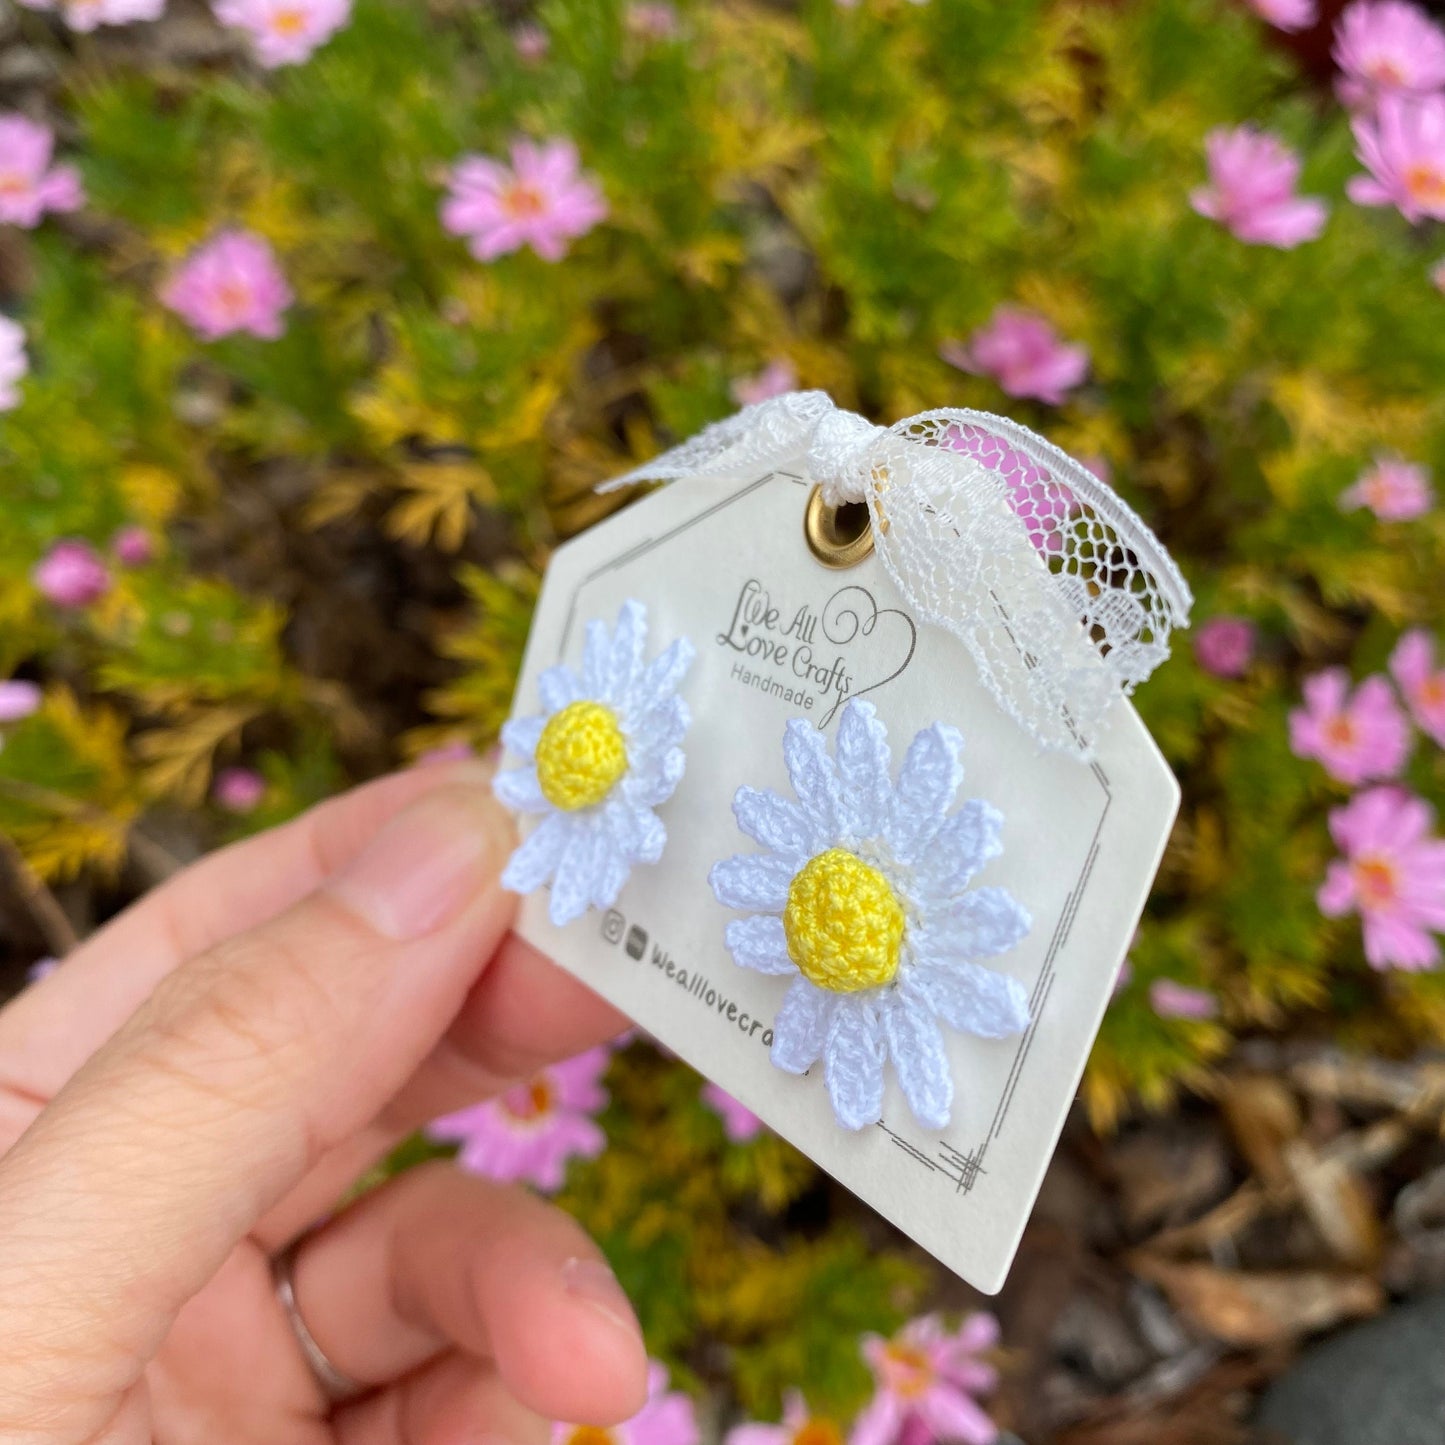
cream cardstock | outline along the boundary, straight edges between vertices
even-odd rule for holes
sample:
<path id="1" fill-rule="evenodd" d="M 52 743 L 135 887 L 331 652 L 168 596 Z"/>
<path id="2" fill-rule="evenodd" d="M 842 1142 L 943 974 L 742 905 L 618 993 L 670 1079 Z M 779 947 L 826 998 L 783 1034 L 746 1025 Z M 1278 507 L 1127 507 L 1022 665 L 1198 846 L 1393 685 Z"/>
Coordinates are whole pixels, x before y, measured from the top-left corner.
<path id="1" fill-rule="evenodd" d="M 1002 1286 L 1163 852 L 1179 801 L 1178 785 L 1133 709 L 1120 698 L 1091 765 L 1038 749 L 986 694 L 966 648 L 939 628 L 914 622 L 876 556 L 847 571 L 826 570 L 806 550 L 801 523 L 810 485 L 790 470 L 725 480 L 682 482 L 655 492 L 561 548 L 551 560 L 513 707 L 519 717 L 540 711 L 535 678 L 547 665 L 580 663 L 587 619 L 615 620 L 622 602 L 634 597 L 648 606 L 650 658 L 679 635 L 691 638 L 698 655 L 680 690 L 691 710 L 686 773 L 673 798 L 658 810 L 669 836 L 662 862 L 635 868 L 614 910 L 592 913 L 560 930 L 549 923 L 545 890 L 523 900 L 518 931 L 761 1118 L 972 1285 L 991 1293 Z M 769 1058 L 770 1026 L 790 981 L 737 967 L 723 943 L 730 912 L 715 902 L 706 878 L 714 861 L 758 848 L 738 830 L 731 811 L 733 793 L 743 783 L 792 795 L 780 748 L 787 719 L 806 716 L 832 734 L 844 699 L 867 695 L 887 725 L 896 768 L 915 732 L 939 720 L 965 735 L 963 797 L 984 797 L 1004 813 L 1004 851 L 975 881 L 1006 887 L 1033 915 L 1033 931 L 1016 950 L 986 965 L 1012 973 L 1030 989 L 1032 1024 L 1017 1038 L 994 1042 L 945 1030 L 956 1088 L 952 1125 L 940 1134 L 917 1125 L 890 1072 L 882 1123 L 854 1134 L 836 1123 L 818 1066 L 801 1079 L 776 1070 Z"/>

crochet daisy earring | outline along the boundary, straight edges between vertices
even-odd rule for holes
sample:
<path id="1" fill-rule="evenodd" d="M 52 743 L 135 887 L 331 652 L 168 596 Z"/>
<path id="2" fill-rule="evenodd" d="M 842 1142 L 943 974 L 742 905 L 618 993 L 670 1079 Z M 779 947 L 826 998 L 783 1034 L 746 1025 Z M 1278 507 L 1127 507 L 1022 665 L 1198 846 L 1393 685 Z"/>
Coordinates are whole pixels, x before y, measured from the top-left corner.
<path id="1" fill-rule="evenodd" d="M 938 722 L 915 737 L 894 784 L 886 730 L 869 702 L 854 699 L 841 714 L 834 757 L 829 755 L 824 735 L 808 719 L 792 719 L 785 732 L 784 757 L 797 801 L 745 786 L 735 794 L 734 812 L 742 831 L 769 851 L 729 858 L 715 865 L 708 877 L 719 903 L 755 915 L 728 923 L 726 941 L 737 965 L 792 979 L 773 1024 L 772 1062 L 789 1073 L 804 1074 L 821 1056 L 826 1086 L 839 1123 L 857 1130 L 880 1119 L 888 1059 L 916 1119 L 930 1129 L 947 1127 L 954 1086 L 940 1025 L 991 1040 L 1017 1034 L 1029 1025 L 1027 994 L 1021 982 L 975 961 L 1005 953 L 1026 936 L 1032 920 L 1001 887 L 968 887 L 973 875 L 1001 851 L 1002 814 L 984 800 L 972 799 L 950 814 L 962 777 L 962 736 Z"/>
<path id="2" fill-rule="evenodd" d="M 695 656 L 691 641 L 679 638 L 650 663 L 644 661 L 647 638 L 646 608 L 630 599 L 622 607 L 614 630 L 598 619 L 589 622 L 580 672 L 556 664 L 537 678 L 543 713 L 507 722 L 500 735 L 506 748 L 527 760 L 522 767 L 498 773 L 493 786 L 499 800 L 523 813 L 541 814 L 541 820 L 511 857 L 500 881 L 508 890 L 526 894 L 550 882 L 549 918 L 558 927 L 577 919 L 590 908 L 614 905 L 635 863 L 657 863 L 666 842 L 666 830 L 653 809 L 670 798 L 685 770 L 681 742 L 691 719 L 686 704 L 676 692 Z"/>

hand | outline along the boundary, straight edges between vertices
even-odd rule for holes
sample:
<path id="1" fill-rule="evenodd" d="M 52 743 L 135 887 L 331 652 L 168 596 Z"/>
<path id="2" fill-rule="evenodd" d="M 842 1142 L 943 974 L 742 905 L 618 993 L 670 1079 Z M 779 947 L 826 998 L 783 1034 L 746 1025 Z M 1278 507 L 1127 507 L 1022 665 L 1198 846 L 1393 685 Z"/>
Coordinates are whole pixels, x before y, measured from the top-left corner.
<path id="1" fill-rule="evenodd" d="M 94 936 L 0 1016 L 0 1251 L 0 1439 L 8 1445 L 323 1445 L 544 1444 L 548 1418 L 611 1425 L 643 1404 L 647 1360 L 634 1315 L 596 1248 L 566 1215 L 533 1197 L 429 1165 L 390 1181 L 304 1238 L 293 1268 L 298 1312 L 333 1365 L 373 1391 L 333 1409 L 308 1368 L 274 1290 L 270 1260 L 336 1204 L 352 1183 L 415 1127 L 620 1031 L 626 1021 L 509 932 L 513 903 L 496 882 L 513 840 L 482 765 L 467 763 L 401 773 L 331 801 L 284 827 L 225 849 L 186 870 Z"/>

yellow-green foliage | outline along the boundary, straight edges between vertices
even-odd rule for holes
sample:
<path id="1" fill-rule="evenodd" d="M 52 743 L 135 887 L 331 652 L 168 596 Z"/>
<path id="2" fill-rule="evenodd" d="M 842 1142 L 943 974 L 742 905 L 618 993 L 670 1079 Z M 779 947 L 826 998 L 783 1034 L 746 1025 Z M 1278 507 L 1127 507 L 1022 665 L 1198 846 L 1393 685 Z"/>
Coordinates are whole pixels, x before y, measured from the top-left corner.
<path id="1" fill-rule="evenodd" d="M 1123 989 L 1097 1046 L 1085 1097 L 1102 1124 L 1138 1097 L 1161 1106 L 1246 1029 L 1325 1026 L 1388 1048 L 1445 1036 L 1445 994 L 1438 976 L 1374 976 L 1363 965 L 1356 920 L 1325 925 L 1313 897 L 1331 851 L 1323 816 L 1344 792 L 1288 751 L 1286 721 L 1304 673 L 1331 662 L 1376 671 L 1406 624 L 1441 625 L 1445 510 L 1393 527 L 1338 508 L 1338 494 L 1386 447 L 1445 471 L 1445 301 L 1430 287 L 1423 233 L 1342 198 L 1354 164 L 1346 119 L 1233 0 L 882 0 L 680 4 L 682 38 L 652 41 L 627 29 L 618 0 L 539 0 L 551 53 L 523 64 L 495 7 L 444 0 L 359 0 L 352 23 L 305 65 L 267 75 L 111 60 L 103 43 L 64 66 L 63 108 L 95 220 L 13 236 L 27 281 L 14 299 L 34 361 L 20 408 L 0 420 L 0 664 L 46 681 L 45 709 L 8 730 L 0 757 L 0 822 L 46 878 L 115 870 L 147 809 L 197 804 L 218 761 L 259 762 L 272 789 L 248 827 L 275 820 L 382 761 L 373 715 L 383 702 L 416 725 L 393 742 L 396 759 L 455 737 L 485 746 L 500 726 L 548 549 L 610 508 L 591 485 L 730 410 L 729 383 L 781 357 L 810 385 L 885 421 L 943 403 L 1006 409 L 1080 455 L 1097 456 L 1170 545 L 1199 593 L 1199 617 L 1236 612 L 1259 625 L 1261 657 L 1242 682 L 1208 676 L 1184 643 L 1138 701 L 1185 787 L 1185 809 Z M 819 1402 L 845 1411 L 862 1388 L 852 1335 L 894 1321 L 917 1281 L 896 1261 L 831 1226 L 782 1251 L 779 1230 L 821 1186 L 781 1144 L 727 1148 L 684 1072 L 629 1057 L 615 1070 L 610 1151 L 574 1174 L 566 1198 L 601 1236 L 642 1305 L 656 1348 L 674 1354 L 701 1329 L 731 1353 L 744 1402 L 769 1409 L 786 1381 L 818 1381 Z M 407 697 L 370 697 L 356 680 L 303 667 L 292 631 L 293 561 L 226 581 L 224 546 L 240 535 L 228 502 L 282 506 L 289 526 L 433 583 L 427 606 L 394 614 L 428 659 Z M 526 251 L 480 265 L 437 219 L 447 167 L 465 150 L 500 155 L 515 136 L 573 138 L 611 213 L 555 266 Z M 1276 130 L 1304 155 L 1303 191 L 1332 199 L 1325 235 L 1290 252 L 1245 245 L 1189 208 L 1209 128 L 1249 120 Z M 297 296 L 283 338 L 200 343 L 155 298 L 183 252 L 223 224 L 248 226 L 272 241 Z M 1058 409 L 1014 402 L 938 359 L 939 342 L 971 333 L 1003 301 L 1034 307 L 1092 355 L 1091 381 Z M 145 525 L 161 553 L 86 612 L 57 613 L 35 591 L 31 569 L 59 537 L 105 542 L 125 523 Z M 1214 990 L 1223 1002 L 1215 1023 L 1158 1018 L 1146 998 L 1156 976 Z M 1445 795 L 1440 750 L 1418 748 L 1407 781 L 1437 804 Z M 49 22 L 27 12 L 20 21 L 40 44 Z"/>

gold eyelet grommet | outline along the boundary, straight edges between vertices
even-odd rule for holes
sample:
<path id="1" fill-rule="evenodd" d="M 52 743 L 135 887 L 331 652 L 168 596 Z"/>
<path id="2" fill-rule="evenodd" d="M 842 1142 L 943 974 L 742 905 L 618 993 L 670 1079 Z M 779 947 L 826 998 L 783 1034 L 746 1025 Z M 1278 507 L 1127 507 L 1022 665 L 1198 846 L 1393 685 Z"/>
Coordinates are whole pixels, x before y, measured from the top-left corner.
<path id="1" fill-rule="evenodd" d="M 815 485 L 810 493 L 805 510 L 803 527 L 805 540 L 811 553 L 823 566 L 836 570 L 850 568 L 864 561 L 874 550 L 871 520 L 867 506 L 864 502 L 848 503 L 835 507 L 824 502 L 821 487 Z"/>

